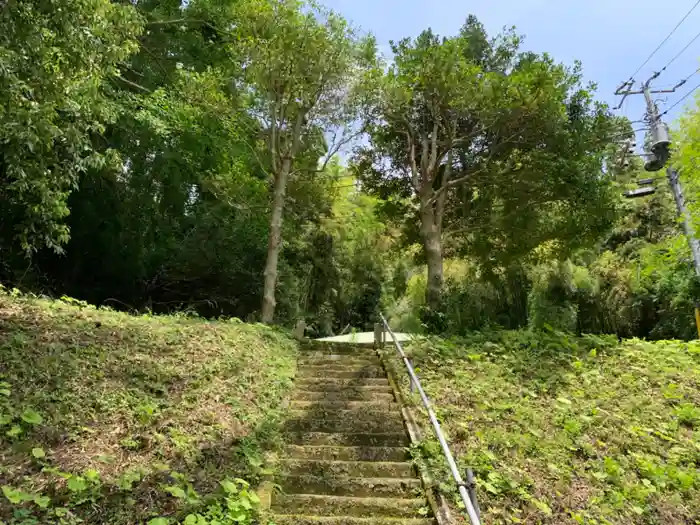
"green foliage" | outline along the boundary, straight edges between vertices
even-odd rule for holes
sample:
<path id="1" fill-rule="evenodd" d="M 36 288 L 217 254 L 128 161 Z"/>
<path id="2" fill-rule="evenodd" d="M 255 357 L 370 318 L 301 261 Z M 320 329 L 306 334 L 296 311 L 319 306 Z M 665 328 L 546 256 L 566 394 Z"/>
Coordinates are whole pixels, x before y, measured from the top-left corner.
<path id="1" fill-rule="evenodd" d="M 564 262 L 538 266 L 533 269 L 532 288 L 528 297 L 528 310 L 529 316 L 528 320 L 531 326 L 540 329 L 547 327 L 567 331 L 575 331 L 578 312 L 577 307 L 573 299 L 574 295 L 577 290 L 574 281 L 573 268 L 570 263 Z"/>
<path id="2" fill-rule="evenodd" d="M 233 480 L 227 479 L 220 482 L 224 494 L 221 501 L 209 505 L 203 512 L 189 515 L 182 521 L 182 525 L 211 525 L 244 524 L 252 522 L 260 503 L 260 499 L 250 488 L 248 483 L 244 480 L 237 478 Z"/>
<path id="3" fill-rule="evenodd" d="M 440 307 L 433 316 L 429 331 L 456 334 L 497 326 L 508 328 L 530 326 L 541 328 L 548 326 L 580 333 L 613 333 L 623 337 L 635 336 L 656 339 L 680 338 L 693 339 L 697 334 L 694 312 L 698 288 L 687 243 L 673 220 L 673 205 L 667 192 L 660 189 L 652 199 L 625 203 L 624 212 L 609 235 L 595 249 L 575 251 L 570 258 L 561 259 L 556 246 L 545 244 L 537 248 L 532 255 L 519 263 L 487 270 L 475 259 L 449 259 L 446 264 L 444 292 Z M 408 314 L 414 319 L 420 319 L 424 302 L 416 295 L 415 289 L 397 301 L 402 307 L 392 315 Z M 455 273 L 452 267 L 463 268 Z"/>
<path id="4" fill-rule="evenodd" d="M 36 522 L 49 525 L 81 523 L 145 523 L 159 513 L 179 523 L 189 514 L 199 513 L 211 523 L 248 523 L 254 517 L 256 497 L 240 479 L 226 484 L 221 494 L 215 480 L 239 475 L 256 484 L 265 473 L 262 451 L 279 443 L 280 402 L 291 384 L 296 347 L 284 333 L 269 327 L 230 321 L 211 322 L 187 316 L 132 316 L 69 301 L 52 301 L 0 294 L 0 314 L 3 319 L 0 349 L 6 395 L 0 395 L 1 453 L 0 480 L 4 496 L 0 502 L 0 520 L 16 525 Z"/>
<path id="5" fill-rule="evenodd" d="M 431 310 L 439 309 L 442 258 L 448 254 L 466 254 L 479 262 L 487 273 L 503 268 L 547 242 L 561 255 L 592 243 L 613 223 L 615 208 L 609 182 L 601 173 L 609 132 L 614 124 L 605 106 L 593 101 L 592 86 L 583 87 L 580 63 L 571 68 L 555 63 L 550 56 L 519 51 L 521 41 L 511 31 L 490 40 L 479 22 L 472 15 L 457 36 L 442 39 L 428 30 L 415 39 L 405 39 L 391 45 L 395 58 L 383 79 L 376 109 L 376 119 L 370 122 L 370 144 L 360 150 L 355 159 L 356 169 L 366 186 L 386 201 L 387 214 L 402 225 L 409 242 L 422 242 L 429 275 L 427 282 Z"/>
<path id="6" fill-rule="evenodd" d="M 400 296 L 390 311 L 390 317 L 396 321 L 398 329 L 414 333 L 429 332 L 439 332 L 455 334 L 492 327 L 516 328 L 527 324 L 527 295 L 530 284 L 522 266 L 512 265 L 503 271 L 495 272 L 487 277 L 481 270 L 477 262 L 469 260 L 447 259 L 445 263 L 445 284 L 440 306 L 431 317 L 427 316 L 424 295 L 426 275 L 416 268 L 404 295 Z"/>
<path id="7" fill-rule="evenodd" d="M 66 253 L 61 258 L 38 245 L 28 270 L 22 251 L 13 244 L 21 213 L 50 213 L 43 204 L 8 202 L 4 192 L 2 211 L 13 214 L 2 219 L 0 281 L 131 311 L 195 311 L 207 317 L 226 316 L 254 319 L 260 303 L 271 206 L 268 184 L 273 162 L 268 146 L 272 131 L 262 115 L 276 104 L 286 104 L 284 112 L 278 111 L 277 139 L 286 146 L 292 138 L 284 133 L 304 114 L 303 128 L 287 192 L 281 268 L 279 322 L 292 325 L 302 315 L 319 321 L 326 333 L 338 328 L 333 313 L 343 310 L 328 299 L 338 291 L 350 291 L 335 273 L 317 283 L 307 272 L 318 269 L 325 248 L 317 232 L 333 215 L 338 167 L 332 162 L 319 173 L 318 156 L 329 160 L 360 131 L 354 125 L 375 64 L 373 39 L 360 37 L 341 16 L 316 7 L 311 13 L 299 2 L 245 1 L 236 4 L 195 0 L 184 5 L 149 1 L 126 5 L 90 1 L 81 5 L 84 13 L 63 9 L 65 19 L 81 19 L 65 27 L 87 27 L 102 20 L 101 30 L 114 29 L 115 35 L 105 33 L 100 45 L 113 45 L 113 55 L 101 52 L 99 61 L 90 61 L 88 53 L 101 48 L 84 50 L 86 62 L 103 69 L 89 93 L 95 100 L 67 98 L 59 104 L 78 103 L 81 117 L 92 118 L 90 109 L 105 117 L 93 125 L 88 142 L 76 148 L 91 159 L 110 158 L 115 162 L 90 162 L 87 169 L 65 168 L 72 177 L 61 196 L 60 241 Z M 42 17 L 27 19 L 22 31 L 56 30 L 41 8 Z M 26 68 L 22 74 L 44 84 L 55 73 Z M 119 56 L 118 70 L 105 64 L 117 55 L 118 35 L 126 51 Z M 362 310 L 352 323 L 366 323 L 372 307 L 349 307 Z M 337 131 L 337 144 L 325 144 L 324 129 Z M 43 158 L 35 152 L 35 161 L 50 165 L 55 148 Z M 65 45 L 85 35 L 68 32 Z M 356 294 L 342 302 L 363 303 Z M 73 113 L 57 113 L 73 124 Z M 365 288 L 375 304 L 379 293 Z M 11 46 L 24 45 L 19 36 Z M 284 85 L 273 85 L 284 74 Z M 20 30 L 15 19 L 5 21 Z"/>
<path id="8" fill-rule="evenodd" d="M 694 197 L 700 190 L 700 174 L 697 169 L 696 160 L 700 151 L 700 104 L 696 95 L 694 105 L 684 112 L 677 123 L 677 129 L 673 136 L 676 147 L 674 154 L 674 168 L 679 171 L 688 207 L 692 217 L 692 224 L 695 232 L 699 232 L 700 222 L 700 205 Z"/>
<path id="9" fill-rule="evenodd" d="M 213 525 L 244 524 L 251 523 L 257 516 L 260 500 L 256 493 L 251 490 L 249 483 L 242 479 L 237 478 L 233 479 L 225 479 L 220 482 L 221 493 L 215 496 L 213 501 L 197 512 L 187 514 L 185 518 L 176 522 L 182 525 Z M 167 518 L 160 517 L 149 520 L 148 525 L 167 525 L 174 522 Z"/>
<path id="10" fill-rule="evenodd" d="M 299 173 L 319 171 L 318 164 L 325 166 L 340 149 L 359 135 L 356 122 L 363 108 L 367 90 L 366 81 L 373 78 L 376 67 L 374 39 L 360 37 L 343 17 L 314 3 L 305 4 L 297 0 L 252 0 L 242 4 L 240 25 L 236 28 L 237 38 L 244 50 L 246 63 L 244 78 L 249 84 L 251 95 L 251 109 L 265 124 L 264 159 L 259 166 L 267 174 L 272 186 L 272 199 L 268 246 L 264 274 L 261 315 L 263 322 L 272 323 L 275 314 L 278 263 L 283 237 L 282 223 L 289 180 Z"/>
<path id="11" fill-rule="evenodd" d="M 278 321 L 292 325 L 300 318 L 306 319 L 309 336 L 332 335 L 350 327 L 364 330 L 370 329 L 385 296 L 389 293 L 385 278 L 395 263 L 390 254 L 390 239 L 385 238 L 388 231 L 375 214 L 376 200 L 357 190 L 355 182 L 336 161 L 331 161 L 323 173 L 315 174 L 311 180 L 301 176 L 290 183 L 290 196 L 298 203 L 303 197 L 317 203 L 315 210 L 309 212 L 311 220 L 299 228 L 298 209 L 290 212 L 293 221 L 286 222 L 284 255 L 280 269 L 280 295 L 276 314 Z"/>
<path id="12" fill-rule="evenodd" d="M 146 307 L 159 311 L 193 307 L 207 315 L 225 314 L 245 317 L 257 303 L 259 267 L 264 256 L 265 219 L 261 212 L 268 206 L 265 184 L 251 173 L 239 127 L 246 125 L 230 107 L 236 102 L 225 94 L 226 79 L 217 72 L 196 73 L 182 71 L 173 74 L 174 84 L 169 91 L 159 90 L 148 96 L 129 99 L 134 111 L 124 116 L 112 130 L 111 140 L 131 159 L 123 174 L 108 172 L 98 179 L 86 180 L 71 200 L 73 210 L 70 222 L 73 234 L 66 259 L 48 262 L 47 267 L 68 292 L 98 304 L 109 298 L 117 298 L 109 305 L 140 309 Z M 87 287 L 84 279 L 71 279 L 77 267 L 93 274 L 94 281 Z M 103 219 L 106 208 L 111 211 L 109 222 Z"/>
<path id="13" fill-rule="evenodd" d="M 136 39 L 141 29 L 141 20 L 132 6 L 103 0 L 67 1 L 30 0 L 14 4 L 0 11 L 0 105 L 4 108 L 0 115 L 0 141 L 3 145 L 0 157 L 0 190 L 3 199 L 0 238 L 3 251 L 16 242 L 28 253 L 47 247 L 59 252 L 70 234 L 64 221 L 69 212 L 66 199 L 77 186 L 80 175 L 114 160 L 114 155 L 95 146 L 108 123 L 113 121 L 117 112 L 115 105 L 106 95 L 110 81 L 118 81 L 120 67 L 137 48 Z"/>
<path id="14" fill-rule="evenodd" d="M 615 337 L 576 336 L 551 329 L 543 331 L 505 331 L 474 333 L 465 338 L 441 339 L 432 338 L 411 344 L 408 349 L 425 389 L 435 406 L 461 471 L 469 465 L 475 472 L 483 521 L 491 523 L 517 523 L 522 521 L 544 523 L 611 523 L 652 524 L 664 520 L 675 523 L 693 522 L 700 500 L 700 479 L 696 465 L 698 410 L 700 402 L 697 389 L 700 349 L 699 344 L 665 340 L 653 344 L 634 339 L 619 343 Z M 433 471 L 438 487 L 457 505 L 456 491 L 437 443 L 430 439 L 413 451 L 415 457 Z M 401 387 L 409 390 L 406 380 Z"/>

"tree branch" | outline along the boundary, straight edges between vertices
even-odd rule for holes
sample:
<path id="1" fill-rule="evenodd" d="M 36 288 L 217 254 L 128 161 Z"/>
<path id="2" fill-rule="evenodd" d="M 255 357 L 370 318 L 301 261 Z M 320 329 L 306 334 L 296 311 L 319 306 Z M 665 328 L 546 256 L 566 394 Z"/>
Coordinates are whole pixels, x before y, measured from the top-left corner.
<path id="1" fill-rule="evenodd" d="M 421 177 L 429 173 L 428 169 L 429 165 L 429 140 L 427 136 L 423 133 L 421 137 L 421 158 L 420 167 Z M 430 181 L 423 180 L 423 184 L 430 182 Z"/>
<path id="2" fill-rule="evenodd" d="M 266 176 L 270 179 L 272 178 L 272 174 L 271 174 L 265 169 L 265 165 L 259 155 L 257 148 L 253 147 L 247 140 L 243 140 L 243 142 L 250 150 L 254 156 L 260 168 Z M 276 173 L 275 167 L 273 165 L 273 172 Z"/>
<path id="3" fill-rule="evenodd" d="M 141 48 L 145 51 L 154 59 L 154 63 L 160 68 L 162 73 L 163 73 L 164 77 L 168 77 L 168 73 L 164 66 L 160 63 L 160 57 L 156 56 L 155 53 L 146 46 L 141 43 Z"/>
<path id="4" fill-rule="evenodd" d="M 277 112 L 277 103 L 274 101 L 272 108 L 270 120 L 270 136 L 269 140 L 271 156 L 272 168 L 275 175 L 277 174 L 279 169 L 278 132 L 278 126 L 279 124 Z"/>
<path id="5" fill-rule="evenodd" d="M 482 167 L 474 171 L 469 172 L 465 175 L 456 179 L 450 180 L 446 182 L 443 180 L 441 186 L 428 201 L 427 205 L 432 205 L 442 193 L 446 192 L 447 190 L 464 182 L 476 174 L 484 172 L 488 163 L 495 155 L 498 150 L 503 146 L 510 143 L 517 136 L 518 132 L 516 132 L 505 140 L 500 142 L 493 147 L 489 153 L 488 157 L 484 159 Z M 512 171 L 511 169 L 499 171 L 499 176 Z M 450 152 L 453 150 L 450 147 Z"/>
<path id="6" fill-rule="evenodd" d="M 202 20 L 191 19 L 185 18 L 179 18 L 181 19 L 164 20 L 160 20 L 150 21 L 145 24 L 148 26 L 167 25 L 171 24 L 182 23 L 206 23 Z"/>
<path id="7" fill-rule="evenodd" d="M 300 144 L 301 134 L 304 121 L 308 110 L 303 108 L 298 112 L 297 117 L 292 134 L 292 140 L 291 145 L 287 153 L 293 160 L 296 154 Z"/>
<path id="8" fill-rule="evenodd" d="M 447 195 L 448 195 L 446 191 L 440 194 L 436 199 L 435 218 L 435 223 L 439 233 L 442 234 L 443 219 L 445 210 Z M 453 149 L 450 149 L 447 156 L 447 162 L 443 176 L 442 182 L 443 186 L 448 183 L 452 173 Z"/>
<path id="9" fill-rule="evenodd" d="M 114 76 L 128 85 L 135 88 L 147 93 L 151 93 L 153 92 L 149 89 L 136 83 L 129 80 L 118 74 Z"/>
<path id="10" fill-rule="evenodd" d="M 431 173 L 435 170 L 438 165 L 437 155 L 438 131 L 438 119 L 434 118 L 432 133 L 430 138 L 431 142 L 431 148 L 430 159 L 428 167 L 429 172 Z"/>
<path id="11" fill-rule="evenodd" d="M 414 189 L 417 193 L 419 191 L 420 181 L 420 176 L 415 157 L 416 153 L 415 143 L 411 134 L 409 131 L 406 131 L 409 160 L 411 171 L 411 178 Z"/>
<path id="12" fill-rule="evenodd" d="M 320 173 L 324 171 L 332 158 L 339 152 L 342 147 L 350 142 L 363 132 L 359 131 L 353 134 L 347 135 L 344 134 L 342 139 L 336 142 L 335 139 L 336 134 L 334 134 L 334 139 L 331 146 L 325 156 L 322 165 L 315 169 L 309 169 L 301 168 L 294 170 L 290 173 L 290 176 L 303 172 L 310 173 Z"/>

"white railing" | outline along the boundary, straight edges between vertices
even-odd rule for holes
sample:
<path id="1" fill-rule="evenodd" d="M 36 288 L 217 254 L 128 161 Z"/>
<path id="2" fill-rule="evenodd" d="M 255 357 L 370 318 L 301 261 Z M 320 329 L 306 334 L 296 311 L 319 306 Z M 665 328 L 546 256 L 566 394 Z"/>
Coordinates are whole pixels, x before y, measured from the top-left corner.
<path id="1" fill-rule="evenodd" d="M 456 483 L 467 514 L 472 525 L 481 525 L 480 514 L 476 496 L 474 480 L 471 469 L 467 469 L 467 483 L 463 480 L 440 426 L 438 419 L 409 359 L 404 352 L 403 348 L 388 324 L 384 316 L 380 313 L 384 331 L 389 333 L 410 377 L 411 390 L 416 389 L 427 412 L 434 431 L 450 469 L 452 476 Z"/>

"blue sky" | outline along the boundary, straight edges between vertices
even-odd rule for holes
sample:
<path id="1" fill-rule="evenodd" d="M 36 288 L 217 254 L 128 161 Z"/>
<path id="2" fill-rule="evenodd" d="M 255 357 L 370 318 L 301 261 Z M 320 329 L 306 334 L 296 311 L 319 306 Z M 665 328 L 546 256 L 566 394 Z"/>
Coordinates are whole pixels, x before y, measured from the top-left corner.
<path id="1" fill-rule="evenodd" d="M 582 62 L 586 79 L 598 83 L 597 97 L 616 106 L 615 88 L 635 71 L 696 2 L 696 0 L 405 0 L 325 0 L 325 5 L 339 12 L 364 30 L 376 36 L 381 50 L 386 51 L 390 40 L 417 35 L 428 26 L 440 35 L 455 35 L 469 13 L 475 14 L 491 34 L 496 34 L 505 26 L 516 26 L 518 33 L 525 35 L 524 49 L 541 52 L 547 51 L 558 61 L 570 64 L 577 59 Z M 700 5 L 686 21 L 635 78 L 640 81 L 662 67 L 700 32 Z M 700 66 L 700 37 L 668 69 L 653 85 L 662 88 L 669 87 L 679 80 L 688 76 Z M 640 119 L 644 110 L 643 96 L 627 98 L 622 112 L 632 120 Z M 696 74 L 676 94 L 664 95 L 668 102 L 658 101 L 661 111 L 671 106 L 687 92 L 700 83 L 700 74 Z M 681 104 L 669 113 L 668 124 L 676 119 L 685 104 Z M 690 96 L 685 102 L 693 102 Z"/>

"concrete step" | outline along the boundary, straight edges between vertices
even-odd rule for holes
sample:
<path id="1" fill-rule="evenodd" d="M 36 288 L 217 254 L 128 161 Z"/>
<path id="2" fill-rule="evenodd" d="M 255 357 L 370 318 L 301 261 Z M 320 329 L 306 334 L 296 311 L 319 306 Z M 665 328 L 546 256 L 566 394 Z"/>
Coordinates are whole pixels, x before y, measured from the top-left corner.
<path id="1" fill-rule="evenodd" d="M 308 365 L 315 366 L 328 366 L 332 365 L 347 366 L 355 366 L 370 365 L 381 366 L 381 362 L 377 356 L 355 356 L 348 354 L 319 354 L 315 357 L 303 354 L 298 360 L 299 367 Z"/>
<path id="2" fill-rule="evenodd" d="M 402 498 L 362 498 L 343 496 L 335 496 L 300 494 L 276 494 L 273 500 L 272 511 L 296 514 L 323 516 L 393 517 L 403 517 L 418 518 L 427 512 L 427 502 L 421 498 L 406 499 Z"/>
<path id="3" fill-rule="evenodd" d="M 335 460 L 350 461 L 405 461 L 411 458 L 406 447 L 340 446 L 312 446 L 288 445 L 283 453 L 283 457 L 295 459 Z"/>
<path id="4" fill-rule="evenodd" d="M 302 515 L 276 514 L 273 521 L 278 525 L 435 525 L 435 518 L 406 518 L 374 517 L 369 518 L 350 516 L 312 516 Z"/>
<path id="5" fill-rule="evenodd" d="M 333 407 L 327 407 L 319 403 L 318 405 L 299 410 L 295 409 L 288 410 L 287 414 L 290 419 L 318 419 L 341 420 L 353 420 L 357 422 L 373 422 L 379 425 L 388 421 L 402 423 L 401 413 L 398 409 L 392 410 L 398 408 L 389 403 L 386 407 L 381 407 L 367 408 L 363 407 L 352 409 L 341 409 Z"/>
<path id="6" fill-rule="evenodd" d="M 302 357 L 312 357 L 324 355 L 346 355 L 364 358 L 367 357 L 377 357 L 377 352 L 371 348 L 348 344 L 337 344 L 333 345 L 325 344 L 312 344 L 310 345 L 303 345 L 300 349 L 300 353 Z"/>
<path id="7" fill-rule="evenodd" d="M 291 419 L 286 421 L 284 425 L 285 431 L 292 432 L 317 432 L 340 433 L 395 433 L 404 432 L 403 421 L 398 417 L 377 420 L 371 419 Z"/>
<path id="8" fill-rule="evenodd" d="M 353 410 L 372 409 L 388 407 L 392 410 L 400 411 L 399 405 L 392 400 L 388 401 L 386 399 L 363 401 L 342 400 L 338 401 L 327 401 L 322 399 L 320 400 L 295 400 L 290 402 L 289 408 L 298 410 L 311 409 L 320 406 L 329 409 Z"/>
<path id="9" fill-rule="evenodd" d="M 339 390 L 351 387 L 360 386 L 380 386 L 388 389 L 390 385 L 386 377 L 363 377 L 355 378 L 317 377 L 303 377 L 296 378 L 295 383 L 299 389 L 305 389 L 310 385 L 315 389 L 332 390 Z"/>
<path id="10" fill-rule="evenodd" d="M 328 360 L 322 359 L 306 360 L 298 365 L 301 368 L 314 367 L 324 369 L 361 369 L 365 368 L 380 369 L 384 369 L 378 359 L 374 360 L 362 359 L 351 357 L 346 360 Z"/>
<path id="11" fill-rule="evenodd" d="M 329 402 L 352 401 L 371 401 L 378 402 L 382 401 L 391 402 L 395 400 L 393 393 L 389 391 L 391 389 L 371 389 L 367 390 L 357 389 L 352 389 L 335 391 L 321 390 L 308 390 L 300 388 L 293 393 L 292 397 L 294 401 L 318 401 Z"/>
<path id="12" fill-rule="evenodd" d="M 421 480 L 414 478 L 388 478 L 346 477 L 330 478 L 307 475 L 291 476 L 280 479 L 279 484 L 285 494 L 312 494 L 363 497 L 386 497 L 409 498 L 418 497 L 422 491 Z"/>
<path id="13" fill-rule="evenodd" d="M 411 463 L 405 462 L 355 461 L 333 461 L 302 459 L 279 459 L 279 465 L 282 475 L 293 476 L 309 475 L 328 478 L 345 477 L 399 478 L 412 478 L 416 476 Z"/>
<path id="14" fill-rule="evenodd" d="M 354 369 L 348 369 L 341 367 L 326 367 L 306 366 L 299 369 L 296 378 L 308 377 L 330 378 L 330 377 L 351 379 L 354 378 L 385 378 L 386 374 L 384 370 L 378 367 L 371 366 Z"/>
<path id="15" fill-rule="evenodd" d="M 391 393 L 393 392 L 388 382 L 383 384 L 373 384 L 363 385 L 361 381 L 355 381 L 357 383 L 338 387 L 339 389 L 335 392 L 342 393 L 349 395 L 368 392 Z M 317 381 L 307 381 L 300 384 L 297 391 L 293 392 L 295 398 L 298 391 L 328 391 L 328 385 L 321 381 L 320 385 L 318 381 Z"/>
<path id="16" fill-rule="evenodd" d="M 317 432 L 288 432 L 285 438 L 286 442 L 290 444 L 308 446 L 350 446 L 403 447 L 409 446 L 409 440 L 403 428 L 402 431 L 370 434 L 364 433 L 339 433 Z"/>

